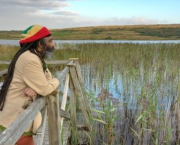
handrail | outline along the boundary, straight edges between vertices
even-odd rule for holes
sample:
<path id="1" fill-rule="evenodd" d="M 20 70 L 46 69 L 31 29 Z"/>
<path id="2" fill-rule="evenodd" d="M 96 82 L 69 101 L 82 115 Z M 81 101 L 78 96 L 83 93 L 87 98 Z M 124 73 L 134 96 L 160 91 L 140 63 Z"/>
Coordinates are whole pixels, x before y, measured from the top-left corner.
<path id="1" fill-rule="evenodd" d="M 27 128 L 28 126 L 34 119 L 38 113 L 43 108 L 46 103 L 46 101 L 45 97 L 40 97 L 42 98 L 37 98 L 34 102 L 29 105 L 27 109 L 25 109 L 21 115 L 0 135 L 0 145 L 7 145 L 14 144 L 20 137 Z M 67 67 L 60 73 L 58 79 L 63 80 L 68 72 L 69 71 Z M 62 117 L 70 118 L 70 116 L 67 112 L 67 115 L 64 110 L 60 110 L 60 116 L 62 113 Z"/>
<path id="2" fill-rule="evenodd" d="M 55 60 L 53 61 L 46 61 L 47 64 L 53 64 L 57 65 L 70 64 L 73 62 L 69 60 Z M 8 69 L 3 69 L 5 70 L 0 71 L 0 77 L 1 77 L 7 74 Z M 4 61 L 0 60 L 0 65 L 4 64 L 9 65 L 10 63 L 10 61 Z M 68 71 L 67 68 L 66 66 L 65 70 L 62 70 L 67 72 Z"/>
<path id="3" fill-rule="evenodd" d="M 91 131 L 89 119 L 88 114 L 89 116 L 89 108 L 86 96 L 84 94 L 84 85 L 80 71 L 80 66 L 76 59 L 69 62 L 57 77 L 60 81 L 60 85 L 65 80 L 64 88 L 64 92 L 62 94 L 63 98 L 60 107 L 59 100 L 59 91 L 54 92 L 46 97 L 39 97 L 25 109 L 19 117 L 0 135 L 0 145 L 8 145 L 16 143 L 16 142 L 27 128 L 29 124 L 33 121 L 37 114 L 42 110 L 43 117 L 43 121 L 40 128 L 38 129 L 37 134 L 34 142 L 38 145 L 43 145 L 43 139 L 46 126 L 46 120 L 48 117 L 49 139 L 49 143 L 52 145 L 62 145 L 61 135 L 62 127 L 63 122 L 63 118 L 66 118 L 66 120 L 70 120 L 71 131 L 72 130 L 82 129 L 87 131 Z M 78 121 L 76 117 L 76 102 L 78 102 L 81 110 L 83 119 L 84 125 L 78 125 Z M 65 111 L 66 100 L 70 99 L 70 105 L 68 111 Z M 69 90 L 70 92 L 70 96 L 66 95 Z M 67 137 L 66 140 L 63 144 L 67 141 Z M 69 132 L 70 134 L 70 129 Z"/>
<path id="4" fill-rule="evenodd" d="M 27 128 L 28 126 L 33 120 L 37 115 L 39 111 L 43 108 L 46 102 L 45 98 L 44 97 L 40 97 L 42 98 L 39 98 L 31 104 L 29 105 L 27 109 L 25 109 L 21 115 L 0 135 L 0 145 L 8 145 L 15 144 L 16 142 Z"/>
<path id="5" fill-rule="evenodd" d="M 1 77 L 7 74 L 8 70 L 9 69 L 5 69 L 1 71 L 0 72 L 0 77 Z"/>
<path id="6" fill-rule="evenodd" d="M 49 60 L 45 61 L 47 64 L 56 64 L 60 65 L 67 64 L 71 61 L 69 60 L 56 60 L 48 61 Z M 0 60 L 0 65 L 4 64 L 9 65 L 11 61 L 12 60 L 8 61 Z"/>

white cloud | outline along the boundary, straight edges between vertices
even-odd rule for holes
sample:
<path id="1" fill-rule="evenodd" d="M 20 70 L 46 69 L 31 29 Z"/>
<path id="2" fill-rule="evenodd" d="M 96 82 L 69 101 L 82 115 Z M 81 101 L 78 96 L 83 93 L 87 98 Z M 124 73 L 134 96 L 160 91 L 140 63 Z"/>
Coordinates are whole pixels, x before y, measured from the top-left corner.
<path id="1" fill-rule="evenodd" d="M 109 25 L 114 25 L 147 24 L 156 24 L 161 23 L 161 22 L 155 19 L 148 18 L 144 17 L 140 17 L 120 18 L 117 17 L 113 18 L 107 18 L 105 19 L 97 17 L 83 17 L 78 13 L 74 11 L 68 11 L 67 12 L 66 7 L 70 7 L 69 1 L 67 0 L 1 0 L 0 9 L 0 30 L 23 30 L 27 28 L 29 26 L 35 24 L 45 25 L 47 27 L 51 29 L 56 28 L 80 27 L 85 26 Z M 162 23 L 168 23 L 163 21 Z"/>
<path id="2" fill-rule="evenodd" d="M 132 24 L 130 25 L 146 24 L 156 24 L 161 22 L 156 19 L 152 19 L 144 17 L 132 17 L 130 18 L 111 18 L 110 20 L 106 20 L 105 23 L 110 24 L 128 25 Z"/>
<path id="3" fill-rule="evenodd" d="M 67 20 L 70 17 L 74 17 L 78 16 L 78 13 L 71 11 L 65 11 L 64 8 L 70 6 L 68 2 L 68 0 L 22 0 L 1 0 L 0 11 L 0 21 L 1 19 L 0 25 L 0 29 L 3 30 L 19 30 L 25 29 L 29 25 L 36 24 L 40 24 L 48 26 L 52 28 L 56 26 L 57 27 L 61 27 L 60 25 L 56 23 L 58 18 L 59 19 L 63 21 Z"/>
<path id="4" fill-rule="evenodd" d="M 1 6 L 6 7 L 8 8 L 13 6 L 14 7 L 27 7 L 31 8 L 30 7 L 36 8 L 47 9 L 45 8 L 51 9 L 56 8 L 69 6 L 69 4 L 64 2 L 66 1 L 64 0 L 1 0 Z"/>

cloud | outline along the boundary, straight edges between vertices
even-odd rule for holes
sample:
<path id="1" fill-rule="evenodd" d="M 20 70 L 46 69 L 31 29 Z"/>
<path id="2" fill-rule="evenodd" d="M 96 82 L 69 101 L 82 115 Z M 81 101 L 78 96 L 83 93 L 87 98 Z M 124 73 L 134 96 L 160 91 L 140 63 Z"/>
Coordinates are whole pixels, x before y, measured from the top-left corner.
<path id="1" fill-rule="evenodd" d="M 78 13 L 71 11 L 67 11 L 63 9 L 70 6 L 70 5 L 67 0 L 1 0 L 0 11 L 0 21 L 1 19 L 0 28 L 2 30 L 20 30 L 25 29 L 29 25 L 36 24 L 40 24 L 48 26 L 51 28 L 55 27 L 56 28 L 60 25 L 56 23 L 59 19 L 63 22 L 70 18 L 68 17 L 75 17 L 79 15 Z"/>
<path id="2" fill-rule="evenodd" d="M 109 20 L 105 20 L 105 23 L 110 24 L 125 25 L 131 25 L 129 24 L 133 25 L 146 24 L 156 24 L 160 23 L 160 21 L 156 19 L 152 19 L 145 17 L 132 17 L 130 18 L 112 18 Z"/>
<path id="3" fill-rule="evenodd" d="M 95 26 L 112 25 L 134 25 L 149 24 L 153 24 L 168 23 L 167 21 L 162 21 L 155 19 L 148 18 L 144 17 L 138 17 L 122 18 L 114 17 L 116 18 L 108 18 L 104 19 L 92 17 L 93 18 L 78 17 L 77 19 L 71 20 L 73 21 L 72 23 L 74 27 L 91 26 Z M 68 25 L 66 25 L 66 27 L 71 27 Z"/>
<path id="4" fill-rule="evenodd" d="M 67 3 L 65 3 L 65 0 L 1 0 L 1 8 L 2 6 L 7 8 L 12 7 L 19 7 L 34 8 L 47 9 L 51 9 L 65 7 L 70 5 Z"/>
<path id="5" fill-rule="evenodd" d="M 59 11 L 52 12 L 52 14 L 56 15 L 60 15 L 63 16 L 61 15 L 72 16 L 78 16 L 79 14 L 75 12 L 67 11 L 57 10 Z"/>
<path id="6" fill-rule="evenodd" d="M 45 25 L 47 27 L 51 29 L 56 28 L 80 27 L 84 26 L 111 25 L 126 25 L 147 24 L 157 24 L 162 22 L 158 20 L 145 17 L 136 17 L 122 18 L 116 17 L 112 18 L 110 17 L 105 18 L 84 16 L 84 17 L 80 14 L 74 11 L 70 11 L 66 10 L 66 8 L 72 6 L 69 4 L 69 0 L 1 0 L 0 11 L 0 30 L 23 30 L 27 28 L 29 26 L 35 24 Z M 163 21 L 162 23 L 168 23 Z M 77 1 L 79 0 L 74 0 Z"/>

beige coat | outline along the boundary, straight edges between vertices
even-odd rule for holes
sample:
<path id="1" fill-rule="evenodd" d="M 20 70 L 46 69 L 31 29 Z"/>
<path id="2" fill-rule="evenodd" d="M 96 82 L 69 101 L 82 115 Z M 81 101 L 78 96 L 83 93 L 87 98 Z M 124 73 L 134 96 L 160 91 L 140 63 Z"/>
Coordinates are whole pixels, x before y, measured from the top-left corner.
<path id="1" fill-rule="evenodd" d="M 52 92 L 58 87 L 59 83 L 59 82 L 56 78 L 52 78 L 51 74 L 48 69 L 45 73 L 44 73 L 41 60 L 34 54 L 29 51 L 27 51 L 21 55 L 18 59 L 16 63 L 15 68 L 14 75 L 7 94 L 5 104 L 3 110 L 4 111 L 0 111 L 0 125 L 1 125 L 7 128 L 24 110 L 23 108 L 31 103 L 30 99 L 32 98 L 25 96 L 23 96 L 23 90 L 28 87 L 32 88 L 38 94 L 44 96 L 46 96 Z M 31 130 L 35 133 L 38 127 L 40 126 L 41 122 L 41 114 L 39 113 L 32 124 L 27 128 L 26 132 Z"/>

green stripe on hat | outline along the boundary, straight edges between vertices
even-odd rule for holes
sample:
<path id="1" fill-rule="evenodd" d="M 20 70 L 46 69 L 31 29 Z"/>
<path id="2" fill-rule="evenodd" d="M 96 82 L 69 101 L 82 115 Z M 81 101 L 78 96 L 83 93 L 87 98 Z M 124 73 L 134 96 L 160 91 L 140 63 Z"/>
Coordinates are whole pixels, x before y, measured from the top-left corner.
<path id="1" fill-rule="evenodd" d="M 27 29 L 23 31 L 21 37 L 23 38 L 18 42 L 21 44 L 33 42 L 47 36 L 51 34 L 47 28 L 43 26 L 39 25 L 31 25 L 31 26 L 27 28 Z"/>
<path id="2" fill-rule="evenodd" d="M 31 26 L 27 28 L 27 29 L 22 32 L 22 34 L 27 34 L 27 33 L 34 25 Z"/>

